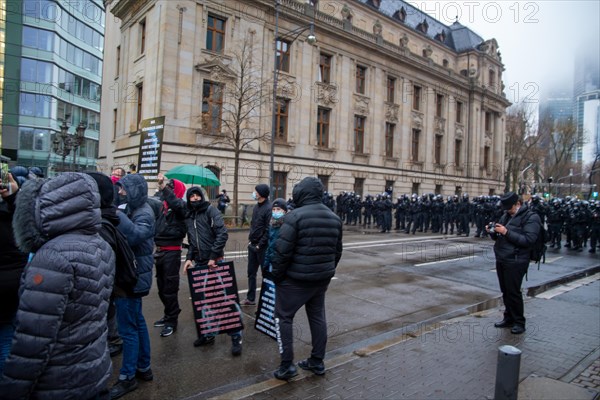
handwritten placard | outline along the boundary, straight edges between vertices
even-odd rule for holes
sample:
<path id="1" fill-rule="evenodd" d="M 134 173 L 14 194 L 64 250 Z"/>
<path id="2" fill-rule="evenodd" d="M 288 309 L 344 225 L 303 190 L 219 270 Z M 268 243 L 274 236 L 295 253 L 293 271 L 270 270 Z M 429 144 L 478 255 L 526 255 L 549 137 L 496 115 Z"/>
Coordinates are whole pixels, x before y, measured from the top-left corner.
<path id="1" fill-rule="evenodd" d="M 210 269 L 206 266 L 197 266 L 187 270 L 195 322 L 200 335 L 213 335 L 240 331 L 243 327 L 234 267 L 234 262 L 218 263 L 216 268 Z"/>
<path id="2" fill-rule="evenodd" d="M 271 279 L 263 278 L 257 310 L 255 324 L 255 329 L 276 340 L 277 340 L 277 330 L 275 322 L 275 284 Z"/>

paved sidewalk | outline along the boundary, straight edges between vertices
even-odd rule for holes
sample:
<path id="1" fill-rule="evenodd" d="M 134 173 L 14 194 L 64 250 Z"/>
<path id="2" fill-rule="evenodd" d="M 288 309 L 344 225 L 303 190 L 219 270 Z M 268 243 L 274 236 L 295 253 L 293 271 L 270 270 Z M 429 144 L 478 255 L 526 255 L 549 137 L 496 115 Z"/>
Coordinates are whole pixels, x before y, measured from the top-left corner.
<path id="1" fill-rule="evenodd" d="M 527 333 L 513 336 L 507 329 L 497 329 L 492 324 L 502 317 L 501 307 L 431 325 L 422 324 L 408 329 L 395 339 L 367 348 L 355 350 L 352 354 L 326 359 L 327 373 L 322 378 L 300 370 L 300 375 L 288 383 L 273 379 L 220 396 L 225 399 L 249 397 L 253 399 L 464 399 L 493 399 L 494 393 L 498 347 L 507 343 L 522 350 L 520 382 L 533 375 L 587 393 L 586 398 L 592 399 L 598 395 L 599 383 L 597 379 L 598 369 L 586 369 L 594 360 L 600 348 L 600 281 L 595 281 L 549 299 L 526 298 Z M 589 388 L 582 389 L 573 384 Z"/>

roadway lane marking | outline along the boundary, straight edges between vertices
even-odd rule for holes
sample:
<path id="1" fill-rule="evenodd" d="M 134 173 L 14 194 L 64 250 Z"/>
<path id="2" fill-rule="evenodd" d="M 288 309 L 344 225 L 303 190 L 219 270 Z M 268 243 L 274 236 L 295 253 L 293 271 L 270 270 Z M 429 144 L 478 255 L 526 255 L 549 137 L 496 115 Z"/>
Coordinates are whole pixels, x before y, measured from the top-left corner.
<path id="1" fill-rule="evenodd" d="M 435 251 L 439 251 L 441 247 L 432 247 L 428 248 L 426 247 L 422 247 L 424 248 L 419 248 L 411 251 L 394 253 L 396 255 L 401 255 L 399 256 L 406 255 L 413 255 L 417 253 L 421 253 Z M 438 240 L 426 240 L 422 241 L 417 242 L 419 243 L 422 242 L 437 241 Z M 457 245 L 460 247 L 463 245 L 459 244 Z M 466 243 L 465 246 L 469 246 Z"/>
<path id="2" fill-rule="evenodd" d="M 436 264 L 441 263 L 456 261 L 466 259 L 472 259 L 476 257 L 478 257 L 474 255 L 470 256 L 456 258 L 443 260 L 431 262 L 416 264 L 413 266 L 423 266 Z"/>
<path id="3" fill-rule="evenodd" d="M 595 274 L 560 286 L 556 288 L 551 289 L 536 296 L 536 298 L 551 299 L 557 296 L 568 292 L 582 286 L 587 285 L 596 281 L 600 279 L 600 272 Z"/>
<path id="4" fill-rule="evenodd" d="M 558 260 L 563 258 L 563 256 L 558 256 L 558 257 L 547 259 L 546 258 L 545 263 L 551 263 Z"/>
<path id="5" fill-rule="evenodd" d="M 409 242 L 403 242 L 387 243 L 377 244 L 365 245 L 348 247 L 344 247 L 343 250 L 361 249 L 375 247 L 392 246 L 397 245 L 401 245 L 413 243 L 418 243 L 432 241 L 438 241 L 434 239 L 430 239 L 432 240 L 424 240 Z"/>
<path id="6" fill-rule="evenodd" d="M 427 236 L 420 238 L 413 237 L 411 238 L 398 239 L 380 240 L 372 241 L 354 242 L 345 244 L 344 247 L 349 246 L 368 244 L 378 243 L 395 242 L 413 241 L 417 240 L 426 239 L 442 239 L 446 236 L 441 235 L 439 236 Z"/>

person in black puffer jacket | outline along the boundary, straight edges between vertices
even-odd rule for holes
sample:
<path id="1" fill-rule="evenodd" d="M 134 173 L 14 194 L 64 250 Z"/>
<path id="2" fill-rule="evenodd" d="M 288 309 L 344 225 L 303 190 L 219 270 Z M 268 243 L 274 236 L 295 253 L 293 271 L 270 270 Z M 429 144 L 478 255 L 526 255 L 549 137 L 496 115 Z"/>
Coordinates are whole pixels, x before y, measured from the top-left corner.
<path id="1" fill-rule="evenodd" d="M 16 242 L 22 251 L 33 255 L 22 276 L 16 327 L 11 353 L 5 364 L 4 375 L 0 380 L 0 391 L 2 399 L 73 399 L 77 400 L 94 398 L 104 391 L 112 370 L 108 348 L 106 319 L 109 299 L 113 284 L 115 264 L 115 255 L 111 248 L 98 234 L 101 225 L 100 198 L 97 185 L 91 177 L 78 173 L 66 173 L 53 178 L 28 181 L 22 187 L 17 198 L 14 220 L 14 231 Z"/>
<path id="2" fill-rule="evenodd" d="M 0 189 L 0 311 L 0 375 L 2 374 L 4 362 L 9 353 L 14 331 L 14 320 L 18 307 L 19 299 L 18 295 L 21 275 L 27 262 L 27 255 L 19 250 L 15 242 L 13 231 L 13 217 L 15 209 L 15 202 L 19 188 L 13 176 L 8 174 L 9 181 L 5 182 L 0 181 L 8 189 Z"/>
<path id="3" fill-rule="evenodd" d="M 486 225 L 486 230 L 494 241 L 494 251 L 496 259 L 496 269 L 505 308 L 504 319 L 494 325 L 498 328 L 511 328 L 512 334 L 521 334 L 525 332 L 525 326 L 524 307 L 521 286 L 530 262 L 530 251 L 536 242 L 541 228 L 540 216 L 530 210 L 515 193 L 509 192 L 501 198 L 502 208 L 506 211 L 492 230 L 490 224 Z"/>
<path id="4" fill-rule="evenodd" d="M 279 332 L 278 339 L 281 356 L 281 364 L 274 374 L 276 378 L 286 380 L 298 374 L 293 362 L 293 318 L 298 310 L 305 304 L 311 332 L 313 349 L 310 358 L 298 363 L 300 367 L 320 375 L 325 373 L 323 359 L 325 355 L 327 336 L 325 309 L 325 295 L 330 281 L 333 277 L 342 254 L 342 223 L 339 217 L 321 202 L 324 188 L 319 178 L 307 177 L 295 186 L 292 194 L 296 208 L 287 214 L 279 234 L 271 261 L 273 277 L 276 284 L 276 297 L 275 316 Z"/>

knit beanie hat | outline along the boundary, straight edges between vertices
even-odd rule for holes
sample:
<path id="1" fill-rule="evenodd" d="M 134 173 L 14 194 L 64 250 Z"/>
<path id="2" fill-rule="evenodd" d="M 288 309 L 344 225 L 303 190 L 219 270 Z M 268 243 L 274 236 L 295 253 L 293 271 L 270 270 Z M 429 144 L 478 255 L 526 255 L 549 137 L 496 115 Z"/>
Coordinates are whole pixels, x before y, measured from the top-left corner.
<path id="1" fill-rule="evenodd" d="M 268 198 L 270 193 L 270 190 L 268 185 L 264 184 L 259 184 L 255 186 L 255 190 L 260 196 L 264 198 Z"/>
<path id="2" fill-rule="evenodd" d="M 272 204 L 272 208 L 278 207 L 287 212 L 287 203 L 285 199 L 281 198 L 278 198 L 274 200 Z"/>

